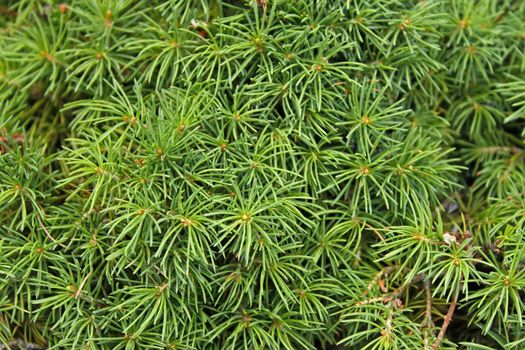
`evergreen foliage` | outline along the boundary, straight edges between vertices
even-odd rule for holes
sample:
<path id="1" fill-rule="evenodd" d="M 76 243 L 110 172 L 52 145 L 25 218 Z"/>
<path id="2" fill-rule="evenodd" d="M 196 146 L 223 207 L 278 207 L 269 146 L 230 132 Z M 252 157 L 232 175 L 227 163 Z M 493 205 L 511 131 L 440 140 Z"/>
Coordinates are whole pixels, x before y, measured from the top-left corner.
<path id="1" fill-rule="evenodd" d="M 0 3 L 0 340 L 1 348 L 94 349 L 467 349 L 525 349 L 525 2 L 521 0 L 149 0 L 7 0 Z"/>

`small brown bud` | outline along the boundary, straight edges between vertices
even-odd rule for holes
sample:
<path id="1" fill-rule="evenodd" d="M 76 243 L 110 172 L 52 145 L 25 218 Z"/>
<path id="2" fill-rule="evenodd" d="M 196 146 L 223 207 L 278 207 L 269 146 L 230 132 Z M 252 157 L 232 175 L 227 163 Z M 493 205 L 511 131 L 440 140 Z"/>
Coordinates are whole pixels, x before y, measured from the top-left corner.
<path id="1" fill-rule="evenodd" d="M 476 47 L 472 45 L 471 45 L 467 47 L 466 50 L 469 55 L 474 55 L 476 52 Z"/>
<path id="2" fill-rule="evenodd" d="M 365 175 L 365 176 L 370 174 L 370 170 L 369 167 L 365 166 L 366 167 L 361 167 L 360 170 L 361 174 Z"/>
<path id="3" fill-rule="evenodd" d="M 68 5 L 66 3 L 62 3 L 58 5 L 58 9 L 60 13 L 65 14 L 68 10 Z"/>
<path id="4" fill-rule="evenodd" d="M 411 23 L 411 20 L 409 19 L 404 19 L 402 23 L 399 25 L 399 29 L 403 31 L 406 30 Z"/>
<path id="5" fill-rule="evenodd" d="M 105 24 L 106 28 L 108 28 L 110 27 L 112 23 L 111 19 L 112 15 L 112 11 L 108 9 L 106 12 L 105 19 Z"/>
<path id="6" fill-rule="evenodd" d="M 504 280 L 504 284 L 506 287 L 510 287 L 511 283 L 512 283 L 508 276 L 506 276 Z"/>
<path id="7" fill-rule="evenodd" d="M 180 219 L 180 221 L 183 227 L 186 228 L 192 225 L 193 223 L 191 219 L 184 217 Z"/>
<path id="8" fill-rule="evenodd" d="M 40 56 L 45 59 L 51 62 L 53 62 L 55 59 L 53 55 L 48 52 L 44 50 L 43 50 L 39 52 Z"/>

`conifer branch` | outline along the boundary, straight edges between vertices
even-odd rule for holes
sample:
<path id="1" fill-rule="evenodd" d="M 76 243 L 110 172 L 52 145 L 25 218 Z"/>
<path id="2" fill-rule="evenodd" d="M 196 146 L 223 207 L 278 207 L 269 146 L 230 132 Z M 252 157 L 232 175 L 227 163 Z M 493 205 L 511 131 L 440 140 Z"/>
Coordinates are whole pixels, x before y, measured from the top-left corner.
<path id="1" fill-rule="evenodd" d="M 481 348 L 517 348 L 523 343 L 525 306 L 525 196 L 524 138 L 525 132 L 525 2 L 517 0 L 354 1 L 340 0 L 159 0 L 143 1 L 121 0 L 15 0 L 0 6 L 0 339 L 1 348 L 41 345 L 42 349 L 296 349 L 436 349 L 446 346 Z M 450 305 L 439 331 L 434 324 L 436 307 L 444 301 Z M 468 327 L 469 332 L 449 332 L 453 316 L 456 327 Z M 454 316 L 461 307 L 466 317 Z"/>

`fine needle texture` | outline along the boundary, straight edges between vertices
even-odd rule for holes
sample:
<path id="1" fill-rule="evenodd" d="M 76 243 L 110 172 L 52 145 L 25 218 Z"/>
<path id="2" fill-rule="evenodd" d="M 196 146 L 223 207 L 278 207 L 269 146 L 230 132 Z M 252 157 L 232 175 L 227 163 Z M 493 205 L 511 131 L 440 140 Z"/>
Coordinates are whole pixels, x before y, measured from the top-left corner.
<path id="1" fill-rule="evenodd" d="M 6 0 L 0 2 L 0 349 L 99 350 L 167 349 L 190 350 L 412 350 L 525 350 L 525 0 Z"/>

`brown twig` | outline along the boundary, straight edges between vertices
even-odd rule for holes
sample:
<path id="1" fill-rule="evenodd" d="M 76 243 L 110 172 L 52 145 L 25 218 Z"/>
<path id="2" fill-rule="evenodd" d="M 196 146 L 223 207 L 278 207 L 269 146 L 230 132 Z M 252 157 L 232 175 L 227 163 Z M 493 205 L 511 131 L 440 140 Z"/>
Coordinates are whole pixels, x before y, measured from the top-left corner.
<path id="1" fill-rule="evenodd" d="M 435 341 L 432 346 L 431 350 L 437 350 L 451 321 L 456 307 L 456 297 L 453 297 L 446 315 L 444 319 L 444 321 L 439 333 Z"/>
<path id="2" fill-rule="evenodd" d="M 79 297 L 82 290 L 85 285 L 91 274 L 91 272 L 89 272 L 86 276 L 81 283 L 79 287 L 76 291 L 74 297 L 76 300 Z"/>
<path id="3" fill-rule="evenodd" d="M 42 220 L 39 215 L 36 215 L 38 221 L 40 225 L 49 239 L 55 243 L 56 243 L 62 247 L 65 248 L 67 248 L 68 247 L 64 245 L 60 243 L 59 243 L 53 238 L 44 225 L 42 221 Z"/>
<path id="4" fill-rule="evenodd" d="M 367 295 L 369 291 L 373 288 L 374 285 L 378 284 L 381 279 L 383 275 L 388 274 L 393 271 L 398 267 L 394 266 L 386 266 L 377 272 L 372 281 L 368 284 L 367 289 L 367 290 L 362 294 Z"/>
<path id="5" fill-rule="evenodd" d="M 0 350 L 20 349 L 27 350 L 41 350 L 45 348 L 37 344 L 25 342 L 25 341 L 20 339 L 16 339 L 7 344 L 4 345 L 0 344 Z"/>
<path id="6" fill-rule="evenodd" d="M 426 296 L 425 315 L 424 320 L 422 326 L 424 333 L 424 349 L 428 349 L 430 344 L 429 334 L 430 335 L 434 336 L 434 332 L 433 330 L 434 324 L 432 320 L 432 303 L 430 285 L 430 280 L 427 278 L 425 278 L 423 284 L 424 282 L 425 296 Z"/>
<path id="7" fill-rule="evenodd" d="M 518 154 L 524 151 L 524 150 L 516 146 L 505 147 L 503 146 L 488 146 L 486 147 L 481 147 L 480 150 L 485 153 L 494 154 L 500 152 L 504 152 L 509 153 L 513 155 Z"/>
<path id="8" fill-rule="evenodd" d="M 386 337 L 389 339 L 391 338 L 392 334 L 392 327 L 393 313 L 391 309 L 389 309 L 388 311 L 385 327 L 386 328 L 381 331 L 381 335 Z"/>
<path id="9" fill-rule="evenodd" d="M 383 242 L 385 240 L 383 236 L 372 226 L 369 224 L 365 222 L 364 221 L 364 225 L 374 232 Z"/>
<path id="10" fill-rule="evenodd" d="M 424 285 L 426 298 L 425 319 L 425 324 L 431 328 L 432 327 L 433 327 L 432 315 L 431 310 L 432 312 L 432 303 L 430 287 L 430 281 L 427 279 L 424 280 Z"/>
<path id="11" fill-rule="evenodd" d="M 381 297 L 373 298 L 360 301 L 359 301 L 354 305 L 357 306 L 361 306 L 378 303 L 379 302 L 384 303 L 382 304 L 392 303 L 393 306 L 397 308 L 403 308 L 403 304 L 401 300 L 402 299 L 399 299 L 400 292 L 395 292 L 388 295 Z"/>
<path id="12" fill-rule="evenodd" d="M 363 300 L 356 302 L 355 306 L 360 306 L 377 303 L 377 302 L 381 302 L 384 303 L 389 301 L 393 298 L 389 296 L 385 296 L 383 297 L 379 297 Z"/>
<path id="13" fill-rule="evenodd" d="M 167 275 L 156 265 L 153 265 L 159 274 L 165 278 L 166 279 L 168 279 Z"/>

